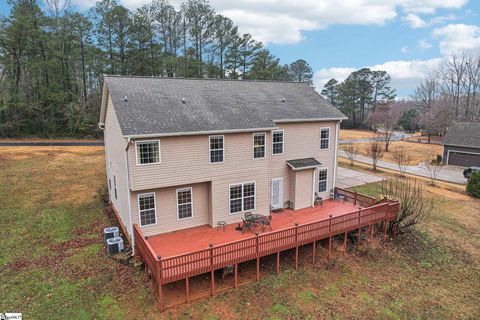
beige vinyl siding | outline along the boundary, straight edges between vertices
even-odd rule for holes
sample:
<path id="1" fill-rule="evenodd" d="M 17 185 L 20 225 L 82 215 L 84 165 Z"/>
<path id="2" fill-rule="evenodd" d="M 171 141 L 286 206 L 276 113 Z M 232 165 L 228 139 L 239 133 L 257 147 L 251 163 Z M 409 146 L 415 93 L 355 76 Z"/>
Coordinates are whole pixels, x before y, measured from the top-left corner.
<path id="1" fill-rule="evenodd" d="M 284 201 L 290 200 L 295 203 L 295 188 L 300 186 L 291 185 L 295 180 L 295 176 L 292 172 L 292 169 L 285 164 L 287 160 L 313 157 L 321 163 L 323 167 L 328 169 L 328 183 L 327 192 L 318 194 L 325 199 L 329 197 L 329 191 L 333 186 L 333 174 L 335 161 L 336 131 L 336 121 L 330 121 L 328 122 L 311 122 L 280 124 L 279 127 L 284 130 L 284 154 L 271 155 L 271 164 L 272 178 L 284 177 Z M 326 127 L 330 128 L 330 140 L 329 149 L 325 150 L 320 149 L 320 129 Z M 315 192 L 318 192 L 318 170 L 315 170 Z M 312 196 L 312 184 L 310 180 L 310 196 Z M 306 170 L 312 175 L 311 170 Z M 271 137 L 269 143 L 271 146 Z"/>
<path id="2" fill-rule="evenodd" d="M 108 96 L 104 134 L 105 152 L 107 171 L 107 184 L 109 178 L 111 181 L 111 188 L 109 191 L 111 201 L 118 212 L 123 223 L 127 228 L 128 232 L 132 234 L 132 227 L 129 223 L 128 199 L 129 193 L 126 174 L 125 149 L 127 145 L 127 141 L 123 138 L 119 124 L 116 116 L 114 107 L 112 103 L 109 94 Z M 114 176 L 115 176 L 117 188 L 117 199 L 115 199 L 114 188 Z"/>
<path id="3" fill-rule="evenodd" d="M 131 193 L 132 216 L 132 223 L 140 225 L 138 201 L 138 194 L 155 192 L 156 200 L 156 224 L 140 227 L 146 236 L 178 230 L 192 227 L 209 224 L 209 212 L 210 182 L 205 182 L 196 184 L 162 188 L 154 190 L 139 191 Z M 192 187 L 192 201 L 193 203 L 192 218 L 178 219 L 177 210 L 177 200 L 176 189 Z"/>
<path id="4" fill-rule="evenodd" d="M 313 169 L 309 169 L 305 170 L 295 171 L 295 197 L 294 208 L 295 210 L 303 208 L 312 206 L 313 192 L 312 188 L 313 186 Z"/>
<path id="5" fill-rule="evenodd" d="M 131 142 L 128 154 L 132 193 L 131 200 L 133 223 L 138 223 L 138 205 L 137 194 L 155 191 L 157 199 L 157 225 L 143 228 L 145 233 L 151 235 L 190 227 L 203 224 L 210 224 L 213 228 L 219 220 L 231 223 L 240 222 L 244 213 L 230 214 L 230 203 L 229 199 L 230 185 L 249 182 L 256 182 L 256 203 L 254 212 L 266 215 L 270 212 L 271 198 L 271 181 L 275 178 L 283 178 L 283 201 L 291 200 L 296 208 L 307 207 L 312 205 L 313 186 L 318 192 L 318 172 L 315 170 L 315 184 L 312 183 L 313 175 L 312 169 L 295 172 L 285 164 L 287 160 L 312 157 L 322 163 L 322 167 L 328 168 L 328 191 L 333 185 L 333 174 L 335 151 L 335 132 L 336 122 L 311 122 L 280 124 L 279 127 L 284 130 L 284 154 L 272 155 L 272 143 L 271 132 L 266 132 L 266 157 L 262 159 L 253 159 L 253 133 L 240 133 L 224 134 L 224 146 L 225 154 L 224 163 L 209 163 L 209 135 L 168 137 L 160 138 L 160 154 L 161 162 L 157 164 L 136 165 L 135 142 Z M 176 188 L 197 185 L 207 186 L 207 191 L 193 192 L 195 217 L 189 221 L 178 222 L 176 211 Z M 320 150 L 320 128 L 330 127 L 330 146 L 328 150 Z M 198 208 L 194 201 L 205 203 L 205 216 L 195 214 Z M 319 195 L 327 199 L 329 192 Z"/>

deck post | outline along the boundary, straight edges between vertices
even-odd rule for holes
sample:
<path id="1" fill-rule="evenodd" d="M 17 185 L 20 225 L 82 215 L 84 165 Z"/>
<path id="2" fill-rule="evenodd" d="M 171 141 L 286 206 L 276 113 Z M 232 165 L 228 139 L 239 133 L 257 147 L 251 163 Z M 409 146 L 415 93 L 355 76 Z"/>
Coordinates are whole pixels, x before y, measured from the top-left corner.
<path id="1" fill-rule="evenodd" d="M 260 279 L 260 264 L 259 247 L 259 237 L 258 233 L 254 234 L 256 235 L 256 281 L 258 282 Z"/>
<path id="2" fill-rule="evenodd" d="M 332 244 L 332 215 L 329 215 L 329 245 L 328 258 L 329 260 L 331 256 Z"/>
<path id="3" fill-rule="evenodd" d="M 277 276 L 280 272 L 280 251 L 277 252 L 276 263 L 276 270 Z"/>
<path id="4" fill-rule="evenodd" d="M 185 278 L 186 294 L 186 301 L 187 303 L 191 300 L 189 298 L 190 294 L 189 279 L 188 274 L 186 278 Z"/>
<path id="5" fill-rule="evenodd" d="M 355 190 L 354 197 L 354 205 L 356 205 L 357 201 L 357 193 Z"/>
<path id="6" fill-rule="evenodd" d="M 215 292 L 215 285 L 214 280 L 215 282 L 214 276 L 214 272 L 213 255 L 213 244 L 209 244 L 210 252 L 210 258 L 211 276 L 211 293 L 210 291 L 211 296 L 213 296 Z"/>
<path id="7" fill-rule="evenodd" d="M 315 266 L 315 262 L 316 248 L 316 241 L 313 241 L 313 245 L 312 260 L 312 265 Z"/>
<path id="8" fill-rule="evenodd" d="M 234 287 L 235 289 L 238 288 L 238 263 L 235 263 L 234 266 Z"/>
<path id="9" fill-rule="evenodd" d="M 384 239 L 387 239 L 387 222 L 388 224 L 387 219 L 387 211 L 385 211 L 385 218 L 384 233 Z"/>
<path id="10" fill-rule="evenodd" d="M 358 250 L 360 244 L 361 238 L 361 229 L 360 225 L 361 215 L 361 208 L 359 208 L 358 213 L 358 223 L 357 221 L 358 229 L 358 236 L 356 248 Z"/>
<path id="11" fill-rule="evenodd" d="M 348 234 L 349 233 L 345 232 L 344 237 L 344 245 L 343 243 L 344 251 L 344 255 L 346 255 L 347 251 L 347 238 Z"/>
<path id="12" fill-rule="evenodd" d="M 161 256 L 157 256 L 157 279 L 159 302 L 159 307 L 162 312 L 164 309 L 163 287 L 163 282 L 162 267 L 162 263 Z"/>
<path id="13" fill-rule="evenodd" d="M 296 248 L 295 255 L 295 269 L 298 269 L 298 257 L 299 253 L 298 238 L 298 223 L 295 223 L 295 244 Z"/>
<path id="14" fill-rule="evenodd" d="M 375 225 L 373 222 L 371 225 L 371 231 L 370 229 L 371 233 L 371 237 L 370 237 L 372 241 L 374 237 L 374 229 Z"/>

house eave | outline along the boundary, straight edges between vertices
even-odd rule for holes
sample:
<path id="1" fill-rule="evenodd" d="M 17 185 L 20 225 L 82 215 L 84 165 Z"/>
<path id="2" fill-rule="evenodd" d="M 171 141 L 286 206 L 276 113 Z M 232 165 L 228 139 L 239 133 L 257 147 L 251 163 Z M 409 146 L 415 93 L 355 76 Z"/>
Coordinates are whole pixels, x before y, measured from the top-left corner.
<path id="1" fill-rule="evenodd" d="M 143 134 L 123 135 L 124 138 L 129 139 L 134 139 L 155 138 L 168 137 L 181 136 L 204 135 L 220 134 L 229 133 L 239 133 L 265 131 L 269 131 L 279 129 L 279 127 L 275 126 L 276 127 L 254 128 L 242 129 L 220 130 L 197 131 L 187 132 L 179 132 L 163 133 L 147 134 Z"/>
<path id="2" fill-rule="evenodd" d="M 337 117 L 335 118 L 315 118 L 295 119 L 282 119 L 272 120 L 276 123 L 289 123 L 304 122 L 308 122 L 327 121 L 340 121 L 348 119 L 347 117 Z"/>

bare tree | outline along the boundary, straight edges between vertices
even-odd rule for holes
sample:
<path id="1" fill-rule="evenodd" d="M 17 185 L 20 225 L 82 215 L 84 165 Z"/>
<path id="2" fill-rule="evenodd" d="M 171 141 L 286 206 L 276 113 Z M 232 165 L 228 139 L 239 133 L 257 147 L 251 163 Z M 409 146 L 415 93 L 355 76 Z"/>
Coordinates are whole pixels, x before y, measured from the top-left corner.
<path id="1" fill-rule="evenodd" d="M 377 141 L 370 141 L 366 148 L 366 151 L 369 156 L 372 160 L 374 172 L 377 168 L 377 164 L 378 160 L 382 158 L 384 154 L 384 150 L 383 144 Z"/>
<path id="2" fill-rule="evenodd" d="M 403 176 L 405 175 L 406 171 L 407 168 L 411 159 L 410 153 L 409 153 L 408 149 L 404 146 L 399 146 L 394 148 L 393 153 L 393 157 L 397 164 L 399 168 L 400 175 Z"/>
<path id="3" fill-rule="evenodd" d="M 368 118 L 367 122 L 374 128 L 379 130 L 380 136 L 383 141 L 385 145 L 385 151 L 388 152 L 391 139 L 394 133 L 394 129 L 399 120 L 400 116 L 399 112 L 393 108 L 393 104 L 388 103 L 384 103 L 377 106 L 376 111 L 371 113 Z"/>
<path id="4" fill-rule="evenodd" d="M 437 176 L 441 169 L 440 163 L 435 159 L 436 155 L 434 151 L 434 149 L 432 149 L 429 153 L 425 161 L 423 166 L 427 174 L 430 179 L 430 185 L 435 185 L 435 182 L 437 178 Z"/>
<path id="5" fill-rule="evenodd" d="M 399 201 L 400 203 L 400 211 L 397 219 L 391 222 L 389 229 L 390 232 L 395 231 L 400 234 L 412 231 L 415 225 L 425 221 L 431 215 L 433 208 L 433 201 L 428 195 L 423 184 L 415 179 L 389 179 L 382 181 L 380 194 L 389 199 Z"/>
<path id="6" fill-rule="evenodd" d="M 355 160 L 359 152 L 359 148 L 358 144 L 354 143 L 353 141 L 349 140 L 346 147 L 345 151 L 347 154 L 348 159 L 350 160 L 350 164 L 353 166 Z"/>

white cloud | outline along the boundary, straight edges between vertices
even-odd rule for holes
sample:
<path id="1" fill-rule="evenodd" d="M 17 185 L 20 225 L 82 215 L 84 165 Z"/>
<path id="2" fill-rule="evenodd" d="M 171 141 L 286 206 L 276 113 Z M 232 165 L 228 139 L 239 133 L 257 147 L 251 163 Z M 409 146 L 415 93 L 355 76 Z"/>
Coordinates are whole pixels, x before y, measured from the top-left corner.
<path id="1" fill-rule="evenodd" d="M 434 70 L 441 62 L 443 58 L 433 58 L 435 59 L 404 61 L 405 60 L 389 61 L 384 63 L 371 66 L 366 66 L 373 70 L 382 70 L 388 72 L 392 79 L 392 86 L 398 90 L 412 90 L 424 76 L 427 73 Z M 360 68 L 346 67 L 335 67 L 333 68 L 325 68 L 316 72 L 314 76 L 314 84 L 318 91 L 321 91 L 325 83 L 329 80 L 333 78 L 340 82 L 344 80 L 352 72 Z"/>
<path id="2" fill-rule="evenodd" d="M 428 42 L 427 41 L 422 39 L 417 42 L 418 47 L 423 50 L 426 50 L 432 47 L 433 45 Z"/>
<path id="3" fill-rule="evenodd" d="M 409 47 L 407 46 L 402 47 L 400 50 L 402 53 L 408 53 L 409 51 Z"/>
<path id="4" fill-rule="evenodd" d="M 422 28 L 426 26 L 427 26 L 427 22 L 426 22 L 421 18 L 417 15 L 413 13 L 410 13 L 403 17 L 402 16 L 402 20 L 407 23 L 410 27 L 415 28 Z"/>
<path id="5" fill-rule="evenodd" d="M 466 50 L 471 50 L 480 49 L 480 26 L 476 25 L 456 24 L 450 24 L 440 28 L 435 29 L 432 34 L 436 38 L 440 39 L 439 43 L 441 52 L 443 55 L 447 55 L 451 53 Z"/>
<path id="6" fill-rule="evenodd" d="M 446 8 L 461 8 L 467 0 L 372 0 L 325 0 L 321 1 L 313 0 L 292 1 L 288 0 L 211 0 L 210 3 L 216 11 L 232 19 L 239 27 L 241 32 L 250 32 L 256 39 L 272 43 L 297 43 L 303 39 L 302 32 L 322 29 L 334 24 L 357 25 L 382 25 L 395 18 L 400 14 L 433 14 L 437 9 Z M 118 2 L 130 9 L 134 9 L 151 0 L 118 0 Z M 72 4 L 82 9 L 89 8 L 94 4 L 94 0 L 72 0 Z M 182 0 L 172 0 L 171 3 L 178 8 Z"/>

